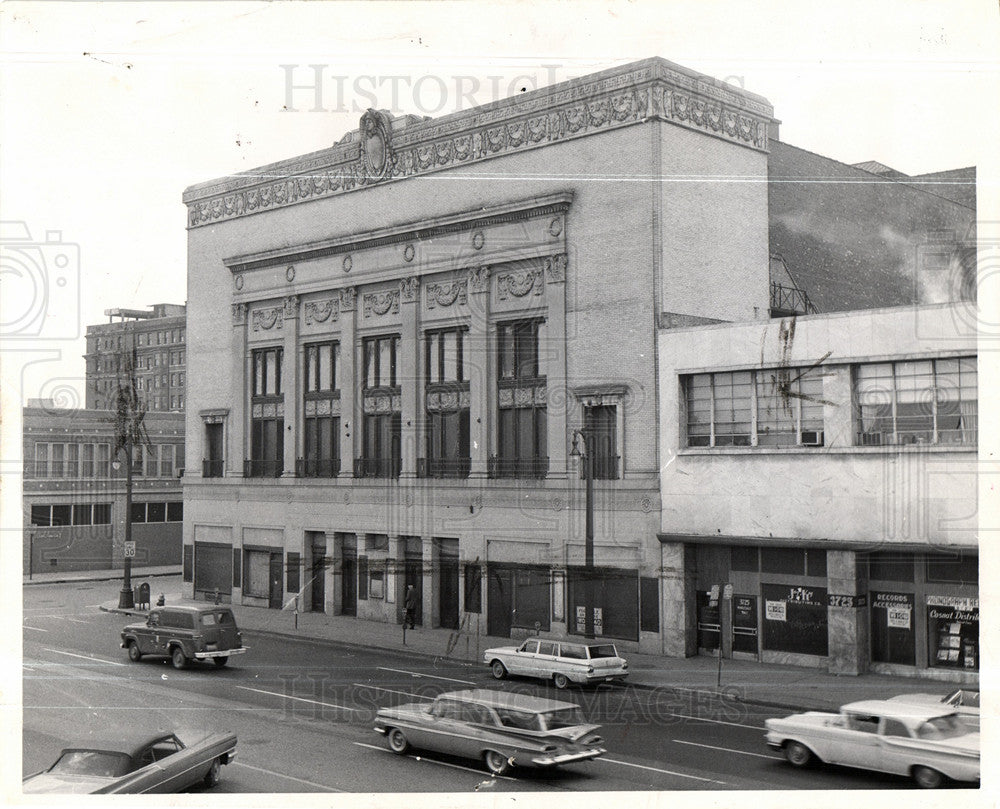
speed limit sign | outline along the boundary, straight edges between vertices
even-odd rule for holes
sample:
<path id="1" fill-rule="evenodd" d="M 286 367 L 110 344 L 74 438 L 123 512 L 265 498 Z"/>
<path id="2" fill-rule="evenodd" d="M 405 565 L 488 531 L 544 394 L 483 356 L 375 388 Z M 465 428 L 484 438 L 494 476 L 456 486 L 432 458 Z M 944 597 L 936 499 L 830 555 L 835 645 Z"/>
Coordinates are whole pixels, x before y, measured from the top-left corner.
<path id="1" fill-rule="evenodd" d="M 128 541 L 124 543 L 124 556 L 130 558 L 135 557 L 136 553 L 136 541 Z"/>

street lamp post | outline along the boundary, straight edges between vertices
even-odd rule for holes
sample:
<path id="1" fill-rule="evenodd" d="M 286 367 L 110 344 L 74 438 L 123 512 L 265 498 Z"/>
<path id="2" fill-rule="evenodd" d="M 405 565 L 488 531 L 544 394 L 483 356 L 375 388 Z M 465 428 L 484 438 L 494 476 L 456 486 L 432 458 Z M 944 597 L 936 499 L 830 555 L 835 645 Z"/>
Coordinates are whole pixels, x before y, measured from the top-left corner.
<path id="1" fill-rule="evenodd" d="M 126 475 L 124 550 L 124 579 L 119 598 L 119 609 L 134 609 L 134 598 L 131 581 L 131 570 L 132 558 L 129 554 L 132 536 L 132 468 L 133 452 L 131 431 L 126 431 L 125 442 L 125 449 L 126 459 L 125 463 Z"/>
<path id="2" fill-rule="evenodd" d="M 583 588 L 585 615 L 584 636 L 589 639 L 595 638 L 594 623 L 593 600 L 594 546 L 593 462 L 593 450 L 592 431 L 587 428 L 574 429 L 570 457 L 582 459 L 586 493 L 585 502 L 586 514 L 584 575 Z M 579 448 L 578 439 L 583 439 L 583 452 Z"/>

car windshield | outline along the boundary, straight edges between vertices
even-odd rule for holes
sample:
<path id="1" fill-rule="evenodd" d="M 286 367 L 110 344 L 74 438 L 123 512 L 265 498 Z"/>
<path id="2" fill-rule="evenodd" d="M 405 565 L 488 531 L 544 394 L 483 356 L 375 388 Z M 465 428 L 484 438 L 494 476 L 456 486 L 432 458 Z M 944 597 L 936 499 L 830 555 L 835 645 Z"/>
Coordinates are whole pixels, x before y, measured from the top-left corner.
<path id="1" fill-rule="evenodd" d="M 589 647 L 591 658 L 603 658 L 618 657 L 615 646 L 612 644 L 602 644 Z"/>
<path id="2" fill-rule="evenodd" d="M 577 726 L 585 723 L 581 710 L 577 705 L 571 707 L 561 708 L 543 712 L 541 715 L 545 728 L 551 730 Z"/>
<path id="3" fill-rule="evenodd" d="M 968 726 L 956 715 L 946 715 L 931 719 L 918 726 L 917 735 L 919 739 L 934 740 L 953 738 L 966 734 L 970 731 Z"/>
<path id="4" fill-rule="evenodd" d="M 66 751 L 49 770 L 54 773 L 115 777 L 127 774 L 129 767 L 129 757 L 123 753 L 103 751 L 82 750 Z"/>
<path id="5" fill-rule="evenodd" d="M 959 690 L 949 695 L 942 701 L 950 705 L 979 708 L 979 693 L 974 691 Z"/>

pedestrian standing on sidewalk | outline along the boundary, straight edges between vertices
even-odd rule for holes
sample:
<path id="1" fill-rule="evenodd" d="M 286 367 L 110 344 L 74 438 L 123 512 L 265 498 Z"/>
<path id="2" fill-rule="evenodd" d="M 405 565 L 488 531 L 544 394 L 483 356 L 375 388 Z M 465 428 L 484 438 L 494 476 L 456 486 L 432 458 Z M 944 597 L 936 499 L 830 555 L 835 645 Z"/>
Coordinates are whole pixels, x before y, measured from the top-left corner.
<path id="1" fill-rule="evenodd" d="M 415 629 L 416 592 L 413 585 L 409 584 L 407 587 L 404 602 L 404 621 L 410 629 Z"/>

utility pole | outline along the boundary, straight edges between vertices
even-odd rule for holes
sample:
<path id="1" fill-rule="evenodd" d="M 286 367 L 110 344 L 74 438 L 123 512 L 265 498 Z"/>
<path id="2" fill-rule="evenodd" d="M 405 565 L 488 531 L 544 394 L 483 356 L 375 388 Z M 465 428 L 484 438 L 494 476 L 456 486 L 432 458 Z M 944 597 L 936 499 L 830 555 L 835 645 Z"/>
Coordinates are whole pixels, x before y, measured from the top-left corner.
<path id="1" fill-rule="evenodd" d="M 570 457 L 582 459 L 585 482 L 585 506 L 586 512 L 584 578 L 583 584 L 585 613 L 584 630 L 584 638 L 591 639 L 595 638 L 593 594 L 594 558 L 594 513 L 593 490 L 593 431 L 586 427 L 574 430 Z M 582 439 L 584 447 L 582 453 L 578 445 L 578 437 Z"/>

